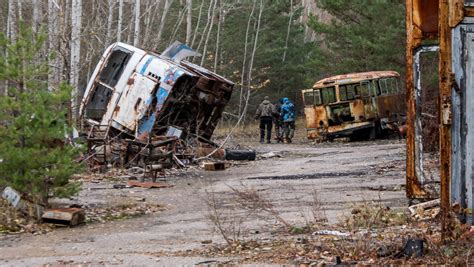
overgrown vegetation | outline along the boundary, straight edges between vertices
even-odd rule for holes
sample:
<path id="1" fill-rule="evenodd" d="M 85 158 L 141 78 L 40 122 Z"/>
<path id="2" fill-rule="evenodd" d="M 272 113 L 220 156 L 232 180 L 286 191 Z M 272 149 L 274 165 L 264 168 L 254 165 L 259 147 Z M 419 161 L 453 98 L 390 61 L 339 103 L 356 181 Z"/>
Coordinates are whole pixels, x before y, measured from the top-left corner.
<path id="1" fill-rule="evenodd" d="M 7 94 L 0 96 L 0 157 L 0 186 L 10 186 L 20 192 L 31 202 L 47 206 L 49 197 L 68 197 L 78 192 L 79 184 L 69 182 L 70 176 L 80 170 L 80 164 L 74 161 L 78 156 L 78 149 L 64 142 L 70 131 L 67 119 L 67 110 L 71 95 L 71 87 L 65 84 L 61 85 L 57 91 L 48 91 L 46 81 L 49 69 L 47 63 L 38 59 L 40 54 L 44 52 L 44 43 L 46 36 L 45 32 L 34 34 L 26 25 L 20 24 L 17 40 L 13 41 L 0 33 L 0 51 L 5 51 L 0 57 L 0 82 L 6 83 L 8 90 Z"/>
<path id="2" fill-rule="evenodd" d="M 224 200 L 223 195 L 217 196 L 215 192 L 207 192 L 207 197 L 213 201 L 207 203 L 212 211 L 210 219 L 215 226 L 223 231 L 219 232 L 227 242 L 223 245 L 215 245 L 202 249 L 175 253 L 179 256 L 236 257 L 235 263 L 248 263 L 271 262 L 275 264 L 286 264 L 290 263 L 300 265 L 339 264 L 447 264 L 445 263 L 468 265 L 472 264 L 474 230 L 469 227 L 458 223 L 458 231 L 455 240 L 443 243 L 438 222 L 416 221 L 407 216 L 406 212 L 389 209 L 380 202 L 363 201 L 352 206 L 352 212 L 337 225 L 327 225 L 321 216 L 323 212 L 317 192 L 313 196 L 314 202 L 308 204 L 315 212 L 314 220 L 304 226 L 293 225 L 283 218 L 275 204 L 253 188 L 242 185 L 238 187 L 231 187 L 232 195 L 226 195 Z M 267 222 L 276 221 L 282 228 L 282 232 L 275 234 L 277 230 L 269 225 L 258 228 L 252 227 L 252 232 L 266 235 L 270 234 L 270 238 L 263 238 L 250 234 L 248 227 L 244 225 L 245 211 L 249 212 L 246 216 L 256 216 Z M 425 246 L 418 257 L 404 247 L 408 239 L 421 240 Z M 232 221 L 231 214 L 239 214 L 240 221 Z M 232 212 L 228 212 L 231 205 Z"/>

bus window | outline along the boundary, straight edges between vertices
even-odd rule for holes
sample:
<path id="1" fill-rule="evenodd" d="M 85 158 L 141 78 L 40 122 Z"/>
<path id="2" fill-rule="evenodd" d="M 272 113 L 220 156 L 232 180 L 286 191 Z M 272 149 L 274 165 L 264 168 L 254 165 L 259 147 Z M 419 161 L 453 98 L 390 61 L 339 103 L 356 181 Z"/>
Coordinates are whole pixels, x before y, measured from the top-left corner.
<path id="1" fill-rule="evenodd" d="M 391 78 L 389 79 L 390 81 L 390 85 L 391 93 L 397 93 L 398 91 L 398 86 L 397 79 L 395 78 Z"/>
<path id="2" fill-rule="evenodd" d="M 99 77 L 100 81 L 113 88 L 117 83 L 121 76 L 123 71 L 125 68 L 129 60 L 133 53 L 132 52 L 118 46 L 111 54 L 104 65 L 105 66 L 100 73 Z"/>
<path id="3" fill-rule="evenodd" d="M 315 90 L 313 91 L 314 93 L 314 97 L 315 105 L 321 105 L 322 101 L 321 100 L 321 95 L 320 90 Z"/>
<path id="4" fill-rule="evenodd" d="M 336 102 L 335 88 L 334 86 L 332 87 L 328 87 L 320 89 L 321 93 L 321 96 L 322 104 L 327 104 L 331 103 Z"/>
<path id="5" fill-rule="evenodd" d="M 359 84 L 345 84 L 339 86 L 340 97 L 341 101 L 354 100 L 356 97 L 357 93 L 355 87 Z"/>
<path id="6" fill-rule="evenodd" d="M 394 82 L 395 86 L 395 92 L 394 90 L 395 93 L 399 93 L 400 91 L 398 80 L 397 78 L 393 78 L 393 79 L 395 83 Z"/>
<path id="7" fill-rule="evenodd" d="M 339 88 L 339 95 L 340 101 L 346 101 L 348 100 L 347 93 L 347 86 L 345 85 L 340 85 Z"/>
<path id="8" fill-rule="evenodd" d="M 388 93 L 387 90 L 387 84 L 386 79 L 381 79 L 380 81 L 379 79 L 380 91 L 381 89 L 381 94 L 384 95 Z"/>
<path id="9" fill-rule="evenodd" d="M 359 88 L 359 92 L 360 96 L 365 97 L 369 96 L 369 86 L 368 82 L 361 82 Z"/>
<path id="10" fill-rule="evenodd" d="M 371 80 L 369 84 L 370 94 L 373 97 L 380 95 L 381 91 L 380 93 L 380 86 L 379 88 L 378 84 L 376 80 Z"/>
<path id="11" fill-rule="evenodd" d="M 304 105 L 306 106 L 310 106 L 315 104 L 314 93 L 314 89 L 313 91 L 309 91 L 304 93 Z"/>

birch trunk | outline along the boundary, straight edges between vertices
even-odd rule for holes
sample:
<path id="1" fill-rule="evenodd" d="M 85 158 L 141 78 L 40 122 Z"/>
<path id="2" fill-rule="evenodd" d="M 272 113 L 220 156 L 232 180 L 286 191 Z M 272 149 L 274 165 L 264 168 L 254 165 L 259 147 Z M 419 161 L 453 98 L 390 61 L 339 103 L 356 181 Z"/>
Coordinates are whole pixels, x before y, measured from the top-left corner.
<path id="1" fill-rule="evenodd" d="M 215 0 L 212 12 L 212 14 L 209 29 L 207 33 L 206 39 L 205 42 L 201 59 L 201 64 L 199 65 L 203 66 L 206 58 L 207 48 L 208 43 L 210 35 L 210 32 L 211 34 L 214 23 L 215 11 L 217 3 L 220 0 Z"/>
<path id="2" fill-rule="evenodd" d="M 191 40 L 192 28 L 192 0 L 187 0 L 187 11 L 186 30 L 186 44 L 189 45 Z"/>
<path id="3" fill-rule="evenodd" d="M 68 45 L 70 38 L 70 34 L 68 31 L 68 26 L 70 25 L 71 17 L 71 8 L 67 8 L 72 6 L 72 0 L 63 0 L 61 3 L 64 8 L 59 7 L 59 16 L 60 14 L 58 28 L 59 28 L 58 39 L 59 43 L 58 48 L 58 55 L 60 56 L 59 61 L 59 83 L 64 80 L 69 81 L 70 77 L 70 67 L 69 63 L 70 57 L 70 50 L 68 49 Z"/>
<path id="4" fill-rule="evenodd" d="M 165 0 L 165 2 L 162 15 L 161 18 L 158 32 L 156 42 L 154 48 L 157 49 L 161 41 L 163 31 L 166 20 L 167 15 L 169 11 L 169 9 L 173 1 L 174 0 Z"/>
<path id="5" fill-rule="evenodd" d="M 204 4 L 205 1 L 202 1 L 201 4 L 199 11 L 198 18 L 195 29 L 193 36 L 193 38 L 191 42 L 191 46 L 189 47 L 192 47 L 193 49 L 195 41 L 200 24 L 201 19 L 202 11 Z"/>
<path id="6" fill-rule="evenodd" d="M 152 29 L 153 31 L 155 29 L 151 26 L 154 25 L 155 19 L 157 17 L 156 15 L 158 12 L 159 7 L 161 3 L 161 0 L 156 0 L 158 1 L 153 1 L 153 4 L 148 4 L 146 11 L 145 23 L 146 29 L 145 27 L 145 32 L 143 40 L 143 43 L 145 47 L 151 47 L 153 46 L 148 46 L 151 33 Z"/>
<path id="7" fill-rule="evenodd" d="M 117 42 L 119 42 L 121 41 L 122 27 L 123 8 L 123 0 L 119 0 L 118 20 L 117 25 Z"/>
<path id="8" fill-rule="evenodd" d="M 17 0 L 18 8 L 18 17 L 21 22 L 23 20 L 22 7 L 22 0 Z"/>
<path id="9" fill-rule="evenodd" d="M 139 44 L 140 26 L 140 0 L 135 0 L 135 4 L 134 21 L 134 37 L 133 44 L 134 46 L 138 46 Z"/>
<path id="10" fill-rule="evenodd" d="M 207 13 L 207 19 L 206 24 L 203 30 L 203 32 L 200 39 L 199 43 L 196 49 L 196 51 L 200 51 L 202 43 L 203 43 L 204 39 L 205 36 L 208 29 L 211 18 L 211 12 L 214 2 L 214 1 L 218 1 L 216 0 L 211 0 Z M 202 58 L 203 57 L 206 55 L 202 54 Z"/>
<path id="11" fill-rule="evenodd" d="M 185 15 L 187 6 L 186 8 L 185 6 L 183 9 L 179 11 L 178 17 L 176 22 L 173 28 L 172 33 L 170 37 L 168 43 L 168 47 L 173 42 L 178 31 L 181 25 Z"/>
<path id="12" fill-rule="evenodd" d="M 82 22 L 82 0 L 72 0 L 71 19 L 71 31 L 70 60 L 71 64 L 70 71 L 70 84 L 72 85 L 71 100 L 71 114 L 73 123 L 75 123 L 77 119 L 78 115 L 78 109 L 79 83 L 80 57 L 80 38 Z"/>
<path id="13" fill-rule="evenodd" d="M 12 42 L 16 42 L 17 36 L 17 22 L 16 5 L 16 1 L 14 0 L 9 0 L 8 5 L 8 9 L 7 28 L 7 36 Z"/>
<path id="14" fill-rule="evenodd" d="M 54 58 L 50 59 L 49 63 L 50 71 L 48 75 L 48 88 L 51 92 L 58 86 L 60 77 L 60 67 L 59 46 L 59 7 L 55 0 L 48 0 L 48 55 L 55 54 Z"/>
<path id="15" fill-rule="evenodd" d="M 32 27 L 33 25 L 33 30 L 36 34 L 38 32 L 41 22 L 41 0 L 33 0 L 32 4 L 33 6 L 33 15 L 32 13 L 33 18 Z"/>
<path id="16" fill-rule="evenodd" d="M 220 0 L 219 4 L 218 15 L 218 21 L 216 39 L 216 44 L 214 61 L 214 65 L 213 69 L 216 73 L 217 71 L 217 67 L 219 51 L 220 39 L 221 26 L 223 19 L 223 14 L 222 9 L 223 11 L 223 5 L 222 0 Z"/>
<path id="17" fill-rule="evenodd" d="M 245 118 L 248 108 L 248 100 L 249 102 L 252 80 L 252 72 L 254 60 L 257 48 L 258 39 L 259 35 L 261 21 L 261 17 L 263 12 L 263 0 L 260 0 L 260 8 L 257 22 L 257 26 L 255 36 L 254 44 L 251 56 L 249 65 L 248 80 L 248 85 L 246 102 L 244 112 L 244 120 L 245 122 Z"/>
<path id="18" fill-rule="evenodd" d="M 244 93 L 245 71 L 247 55 L 247 49 L 249 32 L 250 30 L 251 20 L 253 16 L 255 10 L 256 4 L 256 0 L 254 0 L 253 3 L 252 9 L 248 19 L 245 38 L 244 51 L 242 68 L 241 79 L 240 93 L 239 102 L 239 115 L 240 117 L 243 113 L 243 103 L 245 98 Z"/>
<path id="19" fill-rule="evenodd" d="M 285 43 L 284 52 L 282 58 L 282 62 L 285 62 L 286 58 L 286 56 L 288 48 L 289 35 L 290 35 L 292 21 L 293 19 L 293 0 L 290 0 L 290 9 L 289 20 L 287 29 L 287 33 Z"/>
<path id="20" fill-rule="evenodd" d="M 115 0 L 108 0 L 108 11 L 107 28 L 105 46 L 105 47 L 109 46 L 112 39 L 112 31 L 113 13 L 113 9 L 115 5 Z"/>

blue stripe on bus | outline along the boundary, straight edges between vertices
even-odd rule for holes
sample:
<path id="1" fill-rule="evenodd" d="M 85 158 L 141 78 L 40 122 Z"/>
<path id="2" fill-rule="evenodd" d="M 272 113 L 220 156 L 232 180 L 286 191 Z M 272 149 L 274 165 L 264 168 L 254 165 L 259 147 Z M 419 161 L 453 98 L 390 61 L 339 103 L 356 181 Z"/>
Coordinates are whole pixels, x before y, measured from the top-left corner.
<path id="1" fill-rule="evenodd" d="M 144 74 L 150 63 L 153 59 L 153 58 L 154 57 L 150 56 L 145 63 L 142 68 L 140 72 L 140 74 L 144 75 Z"/>

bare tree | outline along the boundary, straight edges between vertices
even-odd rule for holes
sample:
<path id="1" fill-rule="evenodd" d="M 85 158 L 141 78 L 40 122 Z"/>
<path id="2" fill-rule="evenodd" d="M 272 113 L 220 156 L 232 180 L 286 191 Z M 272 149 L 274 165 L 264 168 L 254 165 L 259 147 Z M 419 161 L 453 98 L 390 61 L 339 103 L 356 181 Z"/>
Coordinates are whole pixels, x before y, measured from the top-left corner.
<path id="1" fill-rule="evenodd" d="M 121 41 L 122 27 L 123 8 L 123 0 L 119 0 L 118 20 L 117 23 L 117 42 L 119 42 Z"/>
<path id="2" fill-rule="evenodd" d="M 193 36 L 192 42 L 191 43 L 191 47 L 194 47 L 195 40 L 197 35 L 201 19 L 202 11 L 204 4 L 205 1 L 202 1 L 200 7 L 198 15 L 198 18 L 195 29 Z"/>
<path id="3" fill-rule="evenodd" d="M 134 35 L 133 44 L 134 46 L 138 46 L 139 45 L 140 25 L 140 0 L 135 0 L 134 19 Z"/>
<path id="4" fill-rule="evenodd" d="M 169 39 L 168 44 L 169 45 L 174 41 L 177 33 L 180 27 L 185 16 L 186 11 L 187 7 L 188 6 L 184 6 L 179 12 L 177 20 L 173 28 L 172 33 Z"/>
<path id="5" fill-rule="evenodd" d="M 214 3 L 212 10 L 211 18 L 210 20 L 209 29 L 207 32 L 207 36 L 206 36 L 203 50 L 202 54 L 201 61 L 200 65 L 203 66 L 206 58 L 207 48 L 208 43 L 210 35 L 211 32 L 213 27 L 215 14 L 216 5 L 218 1 L 219 0 L 215 0 Z"/>
<path id="6" fill-rule="evenodd" d="M 42 14 L 41 10 L 41 0 L 33 0 L 32 4 L 33 8 L 33 19 L 32 24 L 34 33 L 38 32 L 38 30 L 40 26 L 42 18 L 41 19 Z"/>
<path id="7" fill-rule="evenodd" d="M 149 40 L 151 33 L 154 29 L 152 26 L 155 22 L 156 17 L 157 18 L 156 14 L 158 14 L 158 10 L 162 0 L 158 0 L 154 1 L 151 1 L 152 5 L 148 0 L 147 5 L 145 13 L 145 25 L 147 25 L 146 29 L 145 27 L 145 32 L 143 40 L 143 44 L 146 46 L 149 42 Z"/>
<path id="8" fill-rule="evenodd" d="M 245 36 L 244 51 L 242 68 L 241 79 L 240 93 L 239 106 L 239 114 L 240 116 L 243 112 L 243 103 L 245 98 L 244 93 L 245 71 L 247 55 L 247 49 L 248 39 L 250 28 L 251 20 L 253 16 L 255 10 L 256 4 L 256 0 L 253 1 L 252 9 L 247 22 L 246 34 Z"/>
<path id="9" fill-rule="evenodd" d="M 253 49 L 251 55 L 249 66 L 248 77 L 248 84 L 246 102 L 244 110 L 244 114 L 246 114 L 248 107 L 248 103 L 250 96 L 251 87 L 252 79 L 252 72 L 254 60 L 257 48 L 258 39 L 260 30 L 261 18 L 263 11 L 263 0 L 260 0 L 260 8 L 258 17 L 257 22 L 257 26 L 255 36 Z"/>
<path id="10" fill-rule="evenodd" d="M 14 0 L 9 0 L 8 4 L 8 8 L 7 27 L 7 34 L 8 38 L 14 42 L 16 41 L 17 33 L 17 26 L 16 1 Z"/>
<path id="11" fill-rule="evenodd" d="M 155 40 L 155 44 L 154 49 L 157 49 L 158 45 L 160 44 L 163 32 L 164 27 L 166 20 L 167 15 L 169 11 L 169 9 L 173 1 L 174 0 L 165 0 L 165 2 L 163 10 L 159 27 L 156 42 Z"/>
<path id="12" fill-rule="evenodd" d="M 209 25 L 211 18 L 211 12 L 213 4 L 215 0 L 211 0 L 209 4 L 209 5 L 207 13 L 207 19 L 206 24 L 204 28 L 198 45 L 196 49 L 194 50 L 199 51 L 204 40 L 204 37 L 206 33 L 209 26 Z M 205 55 L 203 54 L 202 56 L 204 57 Z"/>
<path id="13" fill-rule="evenodd" d="M 220 40 L 221 26 L 223 22 L 223 5 L 222 0 L 219 1 L 218 17 L 218 21 L 216 39 L 216 44 L 214 61 L 214 65 L 213 69 L 216 73 L 217 70 L 217 67 L 219 51 Z"/>
<path id="14" fill-rule="evenodd" d="M 291 27 L 292 22 L 293 18 L 293 0 L 290 0 L 290 5 L 289 20 L 288 25 L 286 38 L 285 43 L 284 52 L 282 58 L 282 62 L 285 62 L 286 58 L 286 56 L 288 48 L 288 44 Z"/>
<path id="15" fill-rule="evenodd" d="M 115 0 L 108 0 L 108 13 L 107 26 L 106 39 L 105 46 L 111 45 L 110 44 L 112 37 L 112 26 L 114 10 L 113 11 L 115 4 Z"/>
<path id="16" fill-rule="evenodd" d="M 22 0 L 17 0 L 18 10 L 18 18 L 19 20 L 23 20 L 22 7 Z"/>
<path id="17" fill-rule="evenodd" d="M 186 41 L 185 41 L 187 45 L 190 45 L 192 30 L 192 0 L 187 0 L 187 4 L 186 2 L 187 7 L 187 11 L 186 30 Z"/>
<path id="18" fill-rule="evenodd" d="M 76 122 L 77 117 L 78 95 L 79 80 L 80 58 L 80 38 L 82 22 L 82 0 L 72 0 L 71 17 L 71 41 L 70 50 L 71 48 L 70 57 L 70 83 L 73 88 L 71 95 L 71 111 L 72 121 Z"/>
<path id="19" fill-rule="evenodd" d="M 50 91 L 54 90 L 59 83 L 60 77 L 60 69 L 61 61 L 57 52 L 59 51 L 58 46 L 59 48 L 59 13 L 60 7 L 55 0 L 48 0 L 48 54 L 56 54 L 53 59 L 50 59 L 49 65 L 51 70 L 48 75 L 48 88 Z"/>

